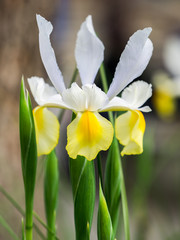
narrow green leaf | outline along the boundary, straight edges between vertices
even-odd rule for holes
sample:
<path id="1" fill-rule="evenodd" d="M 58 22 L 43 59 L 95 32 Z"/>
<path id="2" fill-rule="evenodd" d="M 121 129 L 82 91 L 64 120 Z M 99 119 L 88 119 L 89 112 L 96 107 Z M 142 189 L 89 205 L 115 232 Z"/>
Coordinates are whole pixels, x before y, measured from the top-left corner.
<path id="1" fill-rule="evenodd" d="M 124 179 L 123 170 L 121 160 L 120 158 L 120 168 L 121 184 L 121 192 L 122 204 L 123 218 L 124 224 L 125 240 L 130 240 L 130 229 L 129 220 L 128 205 L 126 193 L 126 191 Z"/>
<path id="2" fill-rule="evenodd" d="M 98 218 L 98 240 L 113 240 L 114 238 L 113 229 L 110 215 L 108 209 L 107 203 L 102 191 L 101 184 L 99 184 L 99 201 Z"/>
<path id="3" fill-rule="evenodd" d="M 21 207 L 15 200 L 15 199 L 12 198 L 12 196 L 10 196 L 10 194 L 6 192 L 6 191 L 0 184 L 0 191 L 6 198 L 16 209 L 23 217 L 25 216 L 25 212 Z M 41 231 L 38 226 L 34 223 L 34 228 L 39 236 L 43 239 L 46 239 Z M 33 212 L 34 217 L 41 223 L 41 225 L 47 229 L 48 227 L 44 224 L 43 226 L 42 221 L 40 218 L 37 214 Z"/>
<path id="4" fill-rule="evenodd" d="M 95 178 L 94 167 L 94 163 L 92 160 L 91 162 L 85 159 L 84 157 L 78 156 L 77 159 L 70 159 L 70 173 L 71 177 L 72 187 L 74 202 L 74 215 L 75 221 L 76 235 L 76 239 L 79 240 L 89 240 L 90 238 L 90 233 L 93 215 L 94 210 L 95 198 Z"/>
<path id="5" fill-rule="evenodd" d="M 9 225 L 4 218 L 0 215 L 0 224 L 6 229 L 13 239 L 18 240 L 19 240 L 19 237 L 17 236 Z"/>
<path id="6" fill-rule="evenodd" d="M 100 67 L 100 74 L 103 87 L 104 92 L 107 93 L 108 89 L 107 79 L 105 71 L 104 63 L 102 63 Z M 108 115 L 111 122 L 112 124 L 114 121 L 112 112 L 108 111 Z"/>
<path id="7" fill-rule="evenodd" d="M 20 94 L 19 117 L 20 142 L 21 148 L 21 157 L 22 169 L 24 184 L 25 192 L 26 214 L 26 238 L 27 240 L 31 240 L 32 238 L 33 216 L 33 206 L 34 192 L 36 175 L 37 161 L 37 153 L 36 140 L 34 120 L 33 117 L 31 103 L 29 95 L 27 91 L 24 87 L 24 82 L 22 78 Z"/>
<path id="8" fill-rule="evenodd" d="M 112 222 L 114 235 L 116 235 L 116 232 L 118 224 L 119 217 L 120 203 L 121 184 L 120 167 L 120 155 L 118 143 L 116 138 L 114 137 L 113 141 L 109 150 L 106 164 L 105 173 L 105 195 L 108 207 Z"/>
<path id="9" fill-rule="evenodd" d="M 137 156 L 136 166 L 136 172 L 134 188 L 132 194 L 133 194 L 132 198 L 134 202 L 135 208 L 136 211 L 139 217 L 137 222 L 136 224 L 136 228 L 137 234 L 136 239 L 141 240 L 146 238 L 146 234 L 148 226 L 148 202 L 150 190 L 152 183 L 155 178 L 154 159 L 154 133 L 153 128 L 149 129 L 146 130 L 150 132 L 146 132 L 144 137 L 143 146 L 144 149 L 142 154 Z M 141 212 L 140 216 L 139 214 L 140 210 Z"/>
<path id="10" fill-rule="evenodd" d="M 138 205 L 138 202 L 140 205 L 145 203 L 147 199 L 148 195 L 152 182 L 154 178 L 154 172 L 155 172 L 153 168 L 154 164 L 154 138 L 154 133 L 151 129 L 151 133 L 150 130 L 147 134 L 147 136 L 145 133 L 144 142 L 144 149 L 142 154 L 137 156 L 136 173 L 136 182 L 134 190 L 134 199 Z"/>
<path id="11" fill-rule="evenodd" d="M 55 229 L 56 221 L 56 210 L 58 198 L 59 177 L 58 163 L 58 159 L 57 158 L 54 149 L 48 156 L 47 154 L 46 161 L 45 173 L 44 184 L 44 193 L 45 205 L 45 209 L 47 222 L 48 228 L 52 231 L 48 231 L 48 236 L 47 238 L 48 240 L 55 239 L 55 235 L 56 227 Z"/>
<path id="12" fill-rule="evenodd" d="M 26 240 L 25 233 L 24 225 L 24 221 L 22 217 L 22 240 Z"/>

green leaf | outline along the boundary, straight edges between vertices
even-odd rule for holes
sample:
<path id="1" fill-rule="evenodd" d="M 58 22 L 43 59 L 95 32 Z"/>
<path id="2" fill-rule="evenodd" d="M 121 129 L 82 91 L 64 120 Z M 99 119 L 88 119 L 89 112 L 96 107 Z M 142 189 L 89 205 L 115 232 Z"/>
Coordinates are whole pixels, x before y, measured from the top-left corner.
<path id="1" fill-rule="evenodd" d="M 51 231 L 48 231 L 48 240 L 53 239 L 55 239 L 55 234 L 56 214 L 56 210 L 58 198 L 59 177 L 58 163 L 58 159 L 57 158 L 54 149 L 46 158 L 45 176 L 44 183 L 44 191 L 45 207 L 47 223 L 48 227 Z"/>
<path id="2" fill-rule="evenodd" d="M 22 217 L 22 240 L 26 240 L 25 233 L 24 225 L 24 221 Z"/>
<path id="3" fill-rule="evenodd" d="M 99 184 L 99 201 L 98 218 L 98 240 L 113 240 L 114 238 L 113 229 L 110 215 L 108 209 L 107 203 L 102 191 L 101 184 Z"/>
<path id="4" fill-rule="evenodd" d="M 34 121 L 32 111 L 31 103 L 29 95 L 27 91 L 24 87 L 24 82 L 22 78 L 20 94 L 19 117 L 20 142 L 21 148 L 21 157 L 22 169 L 24 184 L 25 191 L 26 213 L 26 236 L 27 240 L 32 239 L 32 235 L 33 215 L 33 206 L 34 192 L 36 175 L 37 161 L 37 154 L 36 139 Z"/>
<path id="5" fill-rule="evenodd" d="M 93 161 L 89 161 L 83 157 L 79 156 L 78 155 L 77 159 L 70 159 L 70 173 L 71 177 L 72 187 L 74 202 L 74 215 L 75 221 L 76 235 L 76 239 L 79 240 L 89 240 L 90 238 L 90 233 L 93 215 L 94 210 L 95 198 L 95 182 L 94 163 Z"/>
<path id="6" fill-rule="evenodd" d="M 0 224 L 6 229 L 13 239 L 18 240 L 19 240 L 19 237 L 17 236 L 9 225 L 4 218 L 0 215 Z"/>
<path id="7" fill-rule="evenodd" d="M 105 173 L 105 195 L 108 207 L 112 222 L 114 235 L 115 234 L 116 236 L 116 232 L 118 224 L 119 217 L 120 203 L 121 185 L 120 166 L 120 155 L 118 143 L 116 138 L 114 137 L 113 141 L 109 150 L 106 164 Z"/>
<path id="8" fill-rule="evenodd" d="M 148 197 L 148 193 L 149 193 L 152 182 L 154 178 L 154 172 L 155 172 L 153 168 L 154 164 L 154 130 L 153 132 L 151 128 L 151 133 L 150 131 L 145 134 L 144 141 L 144 149 L 142 154 L 137 156 L 136 173 L 136 182 L 133 194 L 134 194 L 134 200 L 137 202 L 135 203 L 140 205 L 145 204 Z"/>
<path id="9" fill-rule="evenodd" d="M 16 209 L 23 217 L 25 216 L 25 212 L 21 207 L 15 200 L 16 199 L 12 198 L 8 192 L 6 192 L 6 191 L 0 184 L 0 191 L 4 196 Z M 34 228 L 39 236 L 43 239 L 46 239 L 43 234 L 39 228 L 36 224 L 35 222 L 34 224 Z M 47 229 L 48 227 L 45 225 L 37 214 L 33 212 L 34 217 L 38 220 L 36 221 L 40 221 L 38 222 Z"/>

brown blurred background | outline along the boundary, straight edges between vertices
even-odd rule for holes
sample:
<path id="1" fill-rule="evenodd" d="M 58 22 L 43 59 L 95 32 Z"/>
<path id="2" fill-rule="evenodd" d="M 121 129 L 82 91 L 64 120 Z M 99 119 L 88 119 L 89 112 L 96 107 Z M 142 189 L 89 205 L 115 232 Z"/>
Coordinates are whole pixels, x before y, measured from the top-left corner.
<path id="1" fill-rule="evenodd" d="M 128 39 L 136 30 L 149 26 L 154 29 L 150 37 L 154 45 L 154 52 L 151 61 L 141 79 L 150 82 L 154 71 L 163 68 L 162 53 L 164 41 L 169 34 L 180 31 L 180 1 L 176 0 L 101 0 L 97 1 L 93 0 L 38 0 L 0 0 L 0 7 L 0 184 L 24 207 L 24 198 L 20 156 L 18 120 L 19 91 L 22 74 L 24 76 L 27 88 L 26 78 L 31 76 L 48 77 L 41 62 L 38 43 L 38 31 L 35 18 L 37 12 L 53 23 L 54 29 L 51 39 L 56 55 L 58 63 L 68 87 L 75 65 L 74 49 L 77 31 L 87 15 L 92 14 L 95 29 L 105 46 L 105 64 L 108 77 L 111 82 L 116 65 Z M 147 122 L 147 128 L 145 139 L 150 144 L 152 159 L 149 163 L 151 171 L 148 186 L 141 186 L 141 180 L 137 176 L 137 168 L 138 158 L 129 157 L 124 163 L 126 181 L 128 189 L 128 199 L 130 208 L 131 230 L 131 238 L 139 240 L 173 240 L 180 239 L 179 201 L 180 197 L 180 138 L 180 117 L 178 112 L 173 121 L 165 122 L 159 119 L 154 112 L 145 115 Z M 60 166 L 61 172 L 60 197 L 58 209 L 57 223 L 60 239 L 74 240 L 73 210 L 71 189 L 67 170 L 63 173 L 68 164 L 62 158 Z M 0 213 L 6 219 L 17 234 L 21 237 L 21 216 L 0 192 Z M 35 209 L 44 220 L 42 177 L 43 173 L 43 163 L 39 160 L 36 191 L 35 196 Z M 11 238 L 4 228 L 0 225 L 0 240 L 10 240 Z M 92 240 L 96 239 L 96 224 L 95 213 L 92 235 Z M 141 187 L 148 191 L 141 197 Z M 63 121 L 66 126 L 69 114 Z M 65 130 L 61 130 L 63 139 Z M 146 168 L 146 158 L 144 166 Z M 40 239 L 35 235 L 35 239 Z"/>

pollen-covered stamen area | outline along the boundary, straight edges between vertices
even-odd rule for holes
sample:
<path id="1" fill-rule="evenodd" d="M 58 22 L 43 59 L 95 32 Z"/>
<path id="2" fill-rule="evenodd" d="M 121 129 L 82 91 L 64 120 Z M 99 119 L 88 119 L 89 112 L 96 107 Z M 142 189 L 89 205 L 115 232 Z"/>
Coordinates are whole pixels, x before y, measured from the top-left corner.
<path id="1" fill-rule="evenodd" d="M 84 111 L 86 112 L 83 112 L 78 124 L 77 131 L 77 138 L 80 144 L 81 144 L 84 146 L 92 146 L 96 144 L 101 139 L 102 135 L 102 128 L 97 118 L 94 113 L 89 111 Z"/>

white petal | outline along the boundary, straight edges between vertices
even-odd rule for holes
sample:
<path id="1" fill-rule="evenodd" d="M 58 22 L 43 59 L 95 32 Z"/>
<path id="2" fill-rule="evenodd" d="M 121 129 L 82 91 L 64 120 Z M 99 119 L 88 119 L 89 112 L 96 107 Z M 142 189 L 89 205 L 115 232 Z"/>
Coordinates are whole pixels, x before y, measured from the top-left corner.
<path id="1" fill-rule="evenodd" d="M 108 99 L 106 94 L 98 87 L 94 84 L 92 85 L 86 85 L 82 87 L 86 95 L 86 104 L 87 110 L 92 111 L 96 111 L 104 106 L 105 103 Z"/>
<path id="2" fill-rule="evenodd" d="M 62 98 L 65 103 L 70 106 L 71 106 L 71 109 L 76 112 L 83 111 L 86 109 L 86 96 L 83 90 L 75 83 L 74 82 L 71 86 L 71 88 L 65 90 L 62 94 Z"/>
<path id="3" fill-rule="evenodd" d="M 132 81 L 143 73 L 150 59 L 152 54 L 153 46 L 151 41 L 148 37 L 150 34 L 152 29 L 150 28 L 146 28 L 143 30 L 139 30 L 132 35 L 129 40 L 120 58 L 118 65 L 117 65 L 114 77 L 107 94 L 110 99 L 111 99 L 115 96 L 123 89 Z"/>
<path id="4" fill-rule="evenodd" d="M 46 83 L 45 83 L 43 78 L 36 77 L 32 77 L 27 79 L 33 96 L 38 105 L 42 106 L 55 107 L 64 108 L 68 108 L 68 106 L 63 102 L 61 97 L 59 93 L 58 94 L 56 90 L 54 87 L 50 86 Z"/>
<path id="5" fill-rule="evenodd" d="M 112 111 L 123 111 L 134 110 L 138 110 L 144 112 L 150 112 L 151 110 L 152 109 L 148 106 L 145 106 L 140 108 L 140 105 L 139 107 L 133 104 L 130 103 L 132 102 L 129 102 L 122 98 L 118 97 L 114 97 L 114 98 L 107 102 L 99 111 L 99 112 Z"/>
<path id="6" fill-rule="evenodd" d="M 65 88 L 65 87 L 62 74 L 57 64 L 55 54 L 53 49 L 51 45 L 50 39 L 50 35 L 53 29 L 53 27 L 51 23 L 46 20 L 46 19 L 39 15 L 36 15 L 37 22 L 39 30 L 39 43 L 41 58 L 48 75 L 53 84 L 57 90 L 58 92 L 62 93 L 62 92 Z"/>
<path id="7" fill-rule="evenodd" d="M 92 17 L 88 16 L 85 21 L 86 22 L 83 22 L 79 31 L 77 37 L 75 52 L 75 56 L 82 83 L 82 85 L 88 84 L 92 84 L 94 81 L 96 75 L 104 58 L 104 45 L 96 35 L 93 26 L 92 21 Z"/>
<path id="8" fill-rule="evenodd" d="M 151 112 L 152 110 L 149 106 L 146 106 L 136 109 L 140 111 L 143 112 Z"/>
<path id="9" fill-rule="evenodd" d="M 99 112 L 112 111 L 120 111 L 133 110 L 135 109 L 132 109 L 129 103 L 123 99 L 119 97 L 114 97 L 114 98 L 110 100 L 110 101 L 106 103 L 106 105 L 99 110 Z"/>
<path id="10" fill-rule="evenodd" d="M 172 74 L 176 76 L 180 76 L 180 39 L 177 37 L 173 36 L 169 38 L 168 38 L 165 43 L 163 54 L 164 62 L 167 68 L 171 73 Z"/>
<path id="11" fill-rule="evenodd" d="M 143 81 L 136 81 L 126 88 L 124 90 L 121 97 L 126 101 L 135 109 L 137 109 L 145 103 L 152 95 L 152 85 L 147 83 Z"/>

